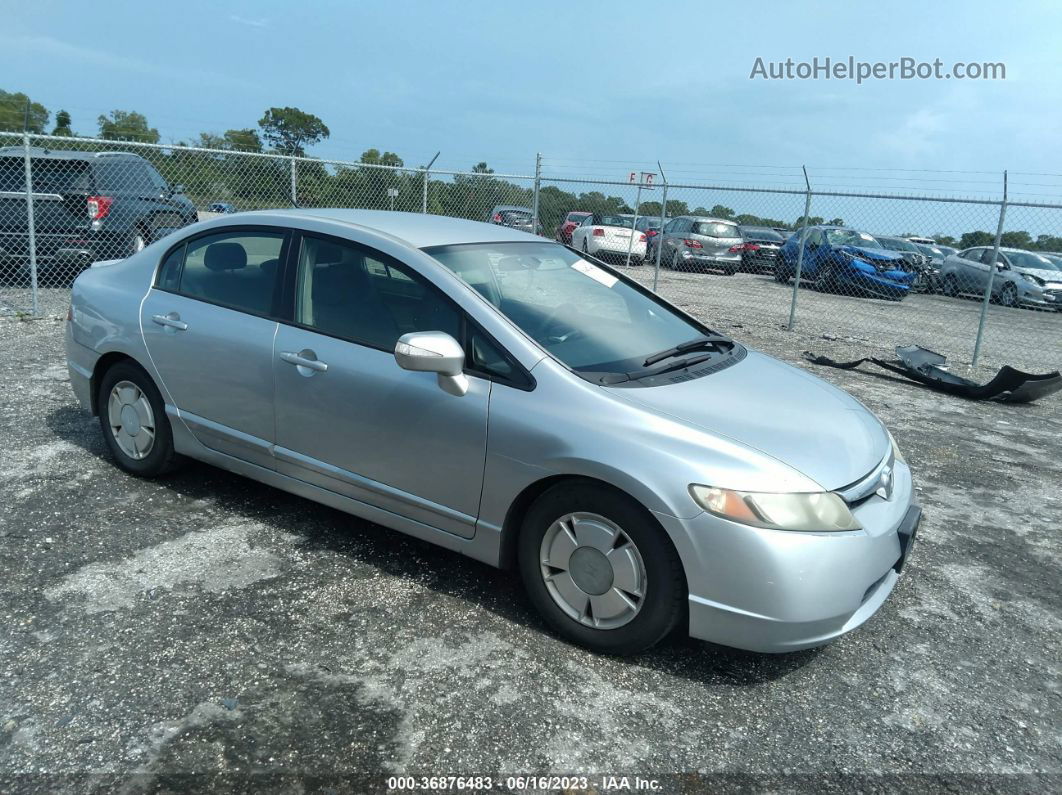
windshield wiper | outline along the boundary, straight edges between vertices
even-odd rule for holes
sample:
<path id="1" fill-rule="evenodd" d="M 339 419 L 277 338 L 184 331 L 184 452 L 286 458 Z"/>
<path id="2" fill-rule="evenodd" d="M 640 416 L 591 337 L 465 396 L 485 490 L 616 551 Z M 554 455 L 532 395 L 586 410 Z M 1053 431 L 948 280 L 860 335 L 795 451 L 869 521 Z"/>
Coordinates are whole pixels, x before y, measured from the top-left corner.
<path id="1" fill-rule="evenodd" d="M 643 361 L 643 367 L 648 367 L 654 364 L 690 351 L 710 347 L 718 348 L 723 344 L 733 345 L 732 340 L 719 336 L 703 336 L 650 355 Z"/>
<path id="2" fill-rule="evenodd" d="M 713 358 L 714 353 L 705 353 L 674 361 L 662 366 L 631 374 L 633 379 L 639 379 L 656 376 L 665 373 L 688 368 Z"/>

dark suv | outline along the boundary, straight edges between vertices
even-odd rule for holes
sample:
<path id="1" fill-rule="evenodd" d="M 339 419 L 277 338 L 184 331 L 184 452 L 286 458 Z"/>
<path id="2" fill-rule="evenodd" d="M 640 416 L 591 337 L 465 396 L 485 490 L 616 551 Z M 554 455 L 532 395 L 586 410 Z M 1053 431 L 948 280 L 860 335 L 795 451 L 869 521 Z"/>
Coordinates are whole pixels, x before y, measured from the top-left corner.
<path id="1" fill-rule="evenodd" d="M 178 228 L 198 221 L 195 206 L 183 195 L 181 186 L 171 186 L 146 159 L 132 153 L 57 151 L 31 147 L 35 240 L 39 279 L 71 277 L 95 261 L 122 258 Z M 28 217 L 25 187 L 25 149 L 18 147 L 0 148 L 0 268 L 13 265 L 25 274 L 29 269 Z"/>

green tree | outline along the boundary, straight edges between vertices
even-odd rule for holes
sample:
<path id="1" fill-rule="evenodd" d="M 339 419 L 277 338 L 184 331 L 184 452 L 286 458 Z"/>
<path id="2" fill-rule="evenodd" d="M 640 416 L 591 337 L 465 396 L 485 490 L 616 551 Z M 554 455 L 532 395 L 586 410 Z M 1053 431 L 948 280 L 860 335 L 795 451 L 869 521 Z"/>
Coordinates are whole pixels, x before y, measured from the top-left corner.
<path id="1" fill-rule="evenodd" d="M 60 110 L 56 115 L 56 125 L 52 132 L 53 136 L 73 137 L 74 134 L 71 128 L 71 116 L 66 110 Z"/>
<path id="2" fill-rule="evenodd" d="M 1004 232 L 1001 236 L 1001 241 L 1000 245 L 1004 247 L 1027 249 L 1033 246 L 1033 239 L 1029 233 L 1025 231 L 1012 231 L 1010 232 Z"/>
<path id="3" fill-rule="evenodd" d="M 828 225 L 837 226 L 844 226 L 844 221 L 840 218 L 834 218 L 827 222 Z"/>
<path id="4" fill-rule="evenodd" d="M 50 115 L 49 111 L 40 103 L 32 102 L 26 94 L 21 92 L 10 93 L 0 89 L 0 131 L 20 132 L 24 130 L 31 133 L 43 134 Z"/>
<path id="5" fill-rule="evenodd" d="M 379 165 L 395 167 L 400 167 L 404 166 L 404 161 L 396 154 L 386 150 L 382 155 L 376 148 L 371 148 L 362 153 L 360 158 L 360 162 L 372 165 Z"/>
<path id="6" fill-rule="evenodd" d="M 149 127 L 148 121 L 144 115 L 133 111 L 113 110 L 108 116 L 102 115 L 98 116 L 99 134 L 100 138 L 111 140 L 126 140 L 150 143 L 158 143 L 160 137 L 157 129 Z"/>
<path id="7" fill-rule="evenodd" d="M 722 219 L 730 219 L 734 217 L 735 213 L 733 209 L 722 205 L 716 204 L 709 213 L 710 216 Z"/>
<path id="8" fill-rule="evenodd" d="M 226 147 L 236 151 L 253 152 L 261 152 L 263 148 L 262 141 L 257 131 L 251 127 L 244 129 L 233 129 L 227 130 L 224 134 L 224 140 Z"/>
<path id="9" fill-rule="evenodd" d="M 272 107 L 267 109 L 258 124 L 262 131 L 262 137 L 277 151 L 297 156 L 304 156 L 306 147 L 311 146 L 329 137 L 330 133 L 329 129 L 319 117 L 292 107 Z"/>
<path id="10" fill-rule="evenodd" d="M 976 246 L 988 246 L 994 244 L 994 235 L 985 231 L 966 232 L 961 236 L 958 247 L 963 249 Z"/>

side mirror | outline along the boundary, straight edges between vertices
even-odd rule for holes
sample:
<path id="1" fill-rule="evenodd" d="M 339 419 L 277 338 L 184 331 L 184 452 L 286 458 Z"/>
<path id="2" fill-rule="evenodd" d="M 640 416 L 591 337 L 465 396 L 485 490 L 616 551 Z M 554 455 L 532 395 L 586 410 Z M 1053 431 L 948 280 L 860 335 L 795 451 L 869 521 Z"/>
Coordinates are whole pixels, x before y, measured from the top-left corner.
<path id="1" fill-rule="evenodd" d="M 419 372 L 436 372 L 439 387 L 448 393 L 457 396 L 462 396 L 468 392 L 468 379 L 463 373 L 465 355 L 461 344 L 447 333 L 438 331 L 412 332 L 402 335 L 396 343 L 394 354 L 397 363 L 402 369 Z"/>
<path id="2" fill-rule="evenodd" d="M 1002 271 L 1009 270 L 1009 266 L 1003 262 L 997 262 L 996 267 L 998 271 Z"/>

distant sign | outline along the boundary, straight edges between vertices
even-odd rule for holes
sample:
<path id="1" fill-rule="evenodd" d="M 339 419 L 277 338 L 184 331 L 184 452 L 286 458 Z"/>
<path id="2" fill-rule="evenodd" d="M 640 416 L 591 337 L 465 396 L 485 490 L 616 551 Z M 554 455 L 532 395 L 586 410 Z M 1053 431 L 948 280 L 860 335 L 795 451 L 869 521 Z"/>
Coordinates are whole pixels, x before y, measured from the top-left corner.
<path id="1" fill-rule="evenodd" d="M 399 190 L 396 188 L 388 188 L 387 195 L 392 198 L 397 198 L 399 194 Z"/>
<path id="2" fill-rule="evenodd" d="M 647 172 L 629 172 L 629 183 L 639 185 L 644 188 L 649 189 L 653 189 L 654 185 L 655 173 Z"/>

